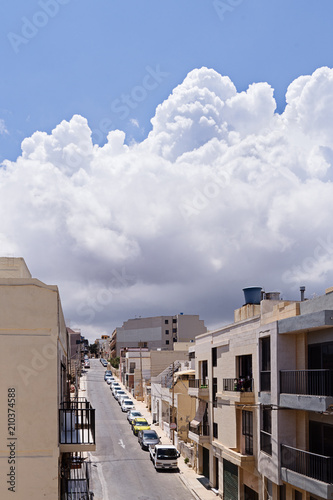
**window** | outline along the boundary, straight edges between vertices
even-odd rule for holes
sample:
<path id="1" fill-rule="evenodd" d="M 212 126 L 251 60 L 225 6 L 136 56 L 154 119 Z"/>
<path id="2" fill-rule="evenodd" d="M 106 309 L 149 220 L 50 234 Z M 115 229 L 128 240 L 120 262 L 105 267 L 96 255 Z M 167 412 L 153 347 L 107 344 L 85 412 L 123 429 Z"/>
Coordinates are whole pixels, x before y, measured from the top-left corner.
<path id="1" fill-rule="evenodd" d="M 217 396 L 216 398 L 217 390 L 217 378 L 213 378 L 213 386 L 212 388 L 213 392 L 212 396 L 213 398 L 213 407 L 217 407 Z"/>
<path id="2" fill-rule="evenodd" d="M 136 367 L 136 363 L 134 362 L 130 362 L 130 373 L 133 374 Z"/>
<path id="3" fill-rule="evenodd" d="M 242 413 L 242 433 L 245 438 L 245 453 L 248 455 L 253 455 L 253 413 L 250 411 L 243 410 Z"/>
<path id="4" fill-rule="evenodd" d="M 165 334 L 169 334 L 169 330 L 165 330 Z"/>
<path id="5" fill-rule="evenodd" d="M 217 366 L 217 348 L 215 347 L 216 348 L 212 348 L 212 366 L 215 367 Z"/>
<path id="6" fill-rule="evenodd" d="M 270 455 L 272 455 L 272 451 L 271 428 L 271 415 L 272 411 L 270 406 L 263 406 L 262 410 L 261 419 L 261 429 L 260 436 L 261 450 Z"/>
<path id="7" fill-rule="evenodd" d="M 270 337 L 266 337 L 261 339 L 261 370 L 260 379 L 261 391 L 271 391 L 271 376 L 270 345 Z"/>
<path id="8" fill-rule="evenodd" d="M 166 340 L 166 345 L 169 345 L 169 340 Z"/>
<path id="9" fill-rule="evenodd" d="M 213 437 L 217 439 L 218 439 L 218 425 L 215 421 L 213 424 Z"/>
<path id="10" fill-rule="evenodd" d="M 173 328 L 172 332 L 175 333 L 177 333 L 177 328 Z"/>
<path id="11" fill-rule="evenodd" d="M 172 322 L 175 323 L 177 323 L 177 319 L 173 318 Z"/>
<path id="12" fill-rule="evenodd" d="M 165 324 L 168 324 L 168 319 L 166 319 L 165 322 Z"/>

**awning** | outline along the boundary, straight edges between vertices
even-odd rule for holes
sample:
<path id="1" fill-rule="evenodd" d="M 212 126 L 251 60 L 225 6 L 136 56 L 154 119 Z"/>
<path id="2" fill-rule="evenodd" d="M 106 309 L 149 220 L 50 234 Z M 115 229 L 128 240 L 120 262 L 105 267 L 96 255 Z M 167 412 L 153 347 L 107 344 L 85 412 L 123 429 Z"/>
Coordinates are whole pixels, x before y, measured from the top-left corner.
<path id="1" fill-rule="evenodd" d="M 206 406 L 207 404 L 205 401 L 201 400 L 200 399 L 199 404 L 194 418 L 190 423 L 190 425 L 197 427 L 199 426 L 203 419 L 204 414 L 206 410 Z"/>

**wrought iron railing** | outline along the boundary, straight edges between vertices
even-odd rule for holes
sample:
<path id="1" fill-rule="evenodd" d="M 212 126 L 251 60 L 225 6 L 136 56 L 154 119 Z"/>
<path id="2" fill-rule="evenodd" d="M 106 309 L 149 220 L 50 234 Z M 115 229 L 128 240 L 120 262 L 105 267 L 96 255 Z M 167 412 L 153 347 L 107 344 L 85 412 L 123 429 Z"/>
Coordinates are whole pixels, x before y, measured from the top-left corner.
<path id="1" fill-rule="evenodd" d="M 324 396 L 333 396 L 333 370 L 323 370 L 288 370 L 280 371 L 280 393 L 305 395 Z"/>
<path id="2" fill-rule="evenodd" d="M 281 466 L 300 474 L 328 484 L 333 484 L 333 457 L 324 456 L 301 450 L 282 444 L 281 447 Z"/>
<path id="3" fill-rule="evenodd" d="M 59 444 L 95 444 L 95 409 L 93 409 L 89 401 L 84 398 L 73 398 L 61 403 L 59 411 Z"/>
<path id="4" fill-rule="evenodd" d="M 253 379 L 248 377 L 244 378 L 240 378 L 229 378 L 223 379 L 223 390 L 226 391 L 250 392 L 253 392 Z"/>
<path id="5" fill-rule="evenodd" d="M 189 379 L 189 387 L 192 388 L 208 388 L 208 378 L 204 379 Z"/>
<path id="6" fill-rule="evenodd" d="M 90 462 L 87 462 L 81 455 L 77 456 L 69 455 L 71 456 L 63 460 L 61 470 L 61 500 L 90 500 L 93 496 L 93 495 L 89 488 L 90 482 Z"/>
<path id="7" fill-rule="evenodd" d="M 189 431 L 195 433 L 196 435 L 203 436 L 209 436 L 209 425 L 207 424 L 200 424 L 197 426 L 194 425 L 190 423 L 189 426 Z"/>

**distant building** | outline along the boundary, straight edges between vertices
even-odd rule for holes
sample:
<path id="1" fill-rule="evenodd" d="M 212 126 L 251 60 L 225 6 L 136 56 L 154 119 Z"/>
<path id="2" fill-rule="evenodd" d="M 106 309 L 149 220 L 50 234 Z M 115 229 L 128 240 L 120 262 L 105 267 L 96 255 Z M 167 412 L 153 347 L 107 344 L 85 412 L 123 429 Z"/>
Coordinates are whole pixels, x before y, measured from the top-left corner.
<path id="1" fill-rule="evenodd" d="M 203 320 L 200 320 L 198 315 L 190 315 L 178 314 L 174 316 L 163 316 L 143 318 L 130 319 L 123 323 L 123 327 L 117 327 L 113 332 L 110 345 L 112 357 L 120 356 L 121 349 L 128 347 L 146 347 L 152 350 L 160 349 L 167 350 L 173 350 L 173 347 L 176 342 L 189 342 L 194 340 L 195 336 L 199 335 L 207 331 Z"/>

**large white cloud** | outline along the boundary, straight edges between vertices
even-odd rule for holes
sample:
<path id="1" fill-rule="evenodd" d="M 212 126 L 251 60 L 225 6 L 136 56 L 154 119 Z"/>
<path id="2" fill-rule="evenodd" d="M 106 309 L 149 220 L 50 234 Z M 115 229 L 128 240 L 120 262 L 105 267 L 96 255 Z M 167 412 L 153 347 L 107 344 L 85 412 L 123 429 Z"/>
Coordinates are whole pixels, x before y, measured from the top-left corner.
<path id="1" fill-rule="evenodd" d="M 142 143 L 127 146 L 123 131 L 111 131 L 103 148 L 93 144 L 87 120 L 77 114 L 69 122 L 63 121 L 49 134 L 37 132 L 22 142 L 22 155 L 14 162 L 6 161 L 0 171 L 0 254 L 24 256 L 35 277 L 59 284 L 67 318 L 93 335 L 112 330 L 118 324 L 135 315 L 155 315 L 180 312 L 197 313 L 210 325 L 232 318 L 232 310 L 242 304 L 241 287 L 255 283 L 297 299 L 296 287 L 305 283 L 309 291 L 319 293 L 333 282 L 333 237 L 331 229 L 331 216 L 333 205 L 332 171 L 333 149 L 333 70 L 321 67 L 311 75 L 301 76 L 288 87 L 286 109 L 282 115 L 277 114 L 272 88 L 266 83 L 254 83 L 244 92 L 238 92 L 228 77 L 223 77 L 211 69 L 203 68 L 192 71 L 164 102 L 157 107 L 150 134 Z"/>

